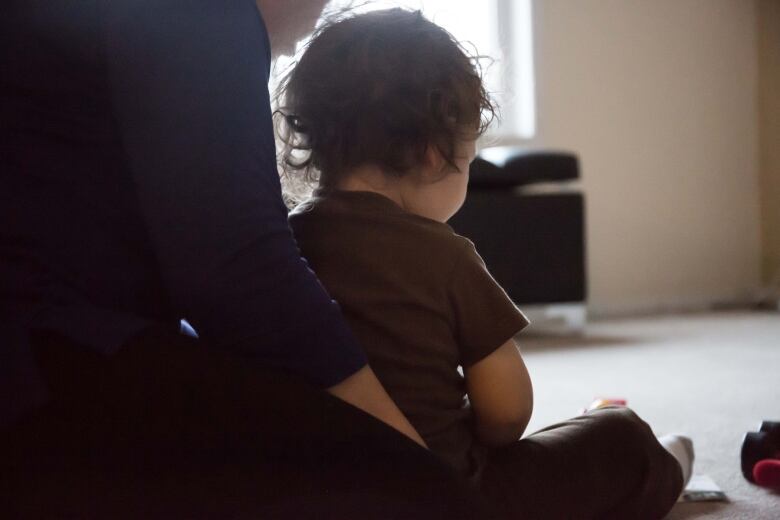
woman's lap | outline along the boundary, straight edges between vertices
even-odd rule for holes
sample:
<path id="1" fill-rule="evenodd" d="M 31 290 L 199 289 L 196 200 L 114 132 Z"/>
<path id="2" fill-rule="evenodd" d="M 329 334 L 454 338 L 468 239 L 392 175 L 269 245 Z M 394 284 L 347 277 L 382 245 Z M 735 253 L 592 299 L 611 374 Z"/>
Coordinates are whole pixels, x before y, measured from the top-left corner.
<path id="1" fill-rule="evenodd" d="M 108 358 L 51 335 L 37 335 L 34 347 L 52 398 L 46 407 L 27 417 L 13 431 L 3 434 L 1 485 L 6 491 L 7 508 L 24 516 L 189 517 L 258 515 L 288 517 L 306 513 L 336 517 L 362 515 L 374 517 L 409 516 L 410 512 L 427 517 L 483 517 L 483 505 L 467 486 L 432 455 L 377 420 L 288 374 L 264 368 L 251 359 L 206 348 L 202 343 L 173 332 L 154 329 L 140 336 L 115 355 Z"/>

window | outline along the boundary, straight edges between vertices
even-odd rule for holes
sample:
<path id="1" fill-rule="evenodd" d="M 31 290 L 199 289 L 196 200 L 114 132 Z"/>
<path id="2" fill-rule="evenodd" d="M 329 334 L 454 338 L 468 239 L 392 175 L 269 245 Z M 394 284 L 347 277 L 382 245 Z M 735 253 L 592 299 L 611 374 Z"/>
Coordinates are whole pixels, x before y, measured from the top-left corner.
<path id="1" fill-rule="evenodd" d="M 490 134 L 499 140 L 503 138 L 532 138 L 535 133 L 535 106 L 532 21 L 532 0 L 374 0 L 363 3 L 352 0 L 332 0 L 330 8 L 336 10 L 347 5 L 358 5 L 353 9 L 358 12 L 401 6 L 420 10 L 431 20 L 448 30 L 473 53 L 491 58 L 481 61 L 487 87 L 500 106 L 501 121 L 492 128 Z"/>

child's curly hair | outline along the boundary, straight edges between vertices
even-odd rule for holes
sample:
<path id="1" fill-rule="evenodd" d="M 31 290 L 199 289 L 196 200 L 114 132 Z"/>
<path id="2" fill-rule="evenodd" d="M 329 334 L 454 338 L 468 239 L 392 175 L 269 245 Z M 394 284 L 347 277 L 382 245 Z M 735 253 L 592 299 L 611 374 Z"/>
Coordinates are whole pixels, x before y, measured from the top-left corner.
<path id="1" fill-rule="evenodd" d="M 375 164 L 389 174 L 401 176 L 422 162 L 428 146 L 436 147 L 448 164 L 455 167 L 454 156 L 459 139 L 475 139 L 483 133 L 495 117 L 496 110 L 483 85 L 479 63 L 447 31 L 428 20 L 419 12 L 396 8 L 351 16 L 321 27 L 294 68 L 281 83 L 278 93 L 277 127 L 282 144 L 281 159 L 286 184 L 302 177 L 303 183 L 327 189 L 336 187 L 341 177 L 352 168 L 364 164 Z"/>

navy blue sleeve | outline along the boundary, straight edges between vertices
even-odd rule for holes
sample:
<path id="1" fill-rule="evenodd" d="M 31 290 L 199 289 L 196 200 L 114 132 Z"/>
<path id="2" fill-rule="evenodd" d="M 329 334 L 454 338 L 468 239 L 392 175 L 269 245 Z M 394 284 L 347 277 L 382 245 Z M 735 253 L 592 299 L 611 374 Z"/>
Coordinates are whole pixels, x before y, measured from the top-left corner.
<path id="1" fill-rule="evenodd" d="M 214 345 L 250 353 L 267 364 L 296 372 L 319 384 L 330 387 L 358 370 L 367 362 L 336 306 L 301 257 L 288 226 L 278 178 L 267 81 L 270 61 L 269 43 L 263 22 L 252 0 L 128 0 L 105 3 L 106 61 L 114 111 L 140 205 L 170 298 L 203 339 Z"/>

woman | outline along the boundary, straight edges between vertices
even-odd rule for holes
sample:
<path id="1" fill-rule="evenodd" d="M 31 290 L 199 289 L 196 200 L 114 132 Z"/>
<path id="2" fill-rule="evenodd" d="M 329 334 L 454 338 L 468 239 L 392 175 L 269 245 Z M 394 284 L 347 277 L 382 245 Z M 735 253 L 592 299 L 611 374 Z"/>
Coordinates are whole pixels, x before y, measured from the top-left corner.
<path id="1" fill-rule="evenodd" d="M 271 50 L 288 51 L 312 26 L 324 6 L 323 0 L 207 0 L 162 3 L 148 0 L 86 3 L 25 0 L 11 3 L 1 20 L 2 172 L 0 176 L 0 294 L 2 355 L 3 487 L 19 511 L 74 516 L 168 516 L 270 512 L 283 516 L 306 511 L 397 516 L 406 512 L 429 515 L 476 512 L 479 508 L 457 480 L 425 450 L 407 440 L 422 441 L 378 383 L 336 307 L 300 258 L 289 230 L 279 188 L 267 87 Z M 178 319 L 185 318 L 196 328 L 199 340 L 178 334 Z M 345 401 L 393 426 L 393 430 Z"/>

